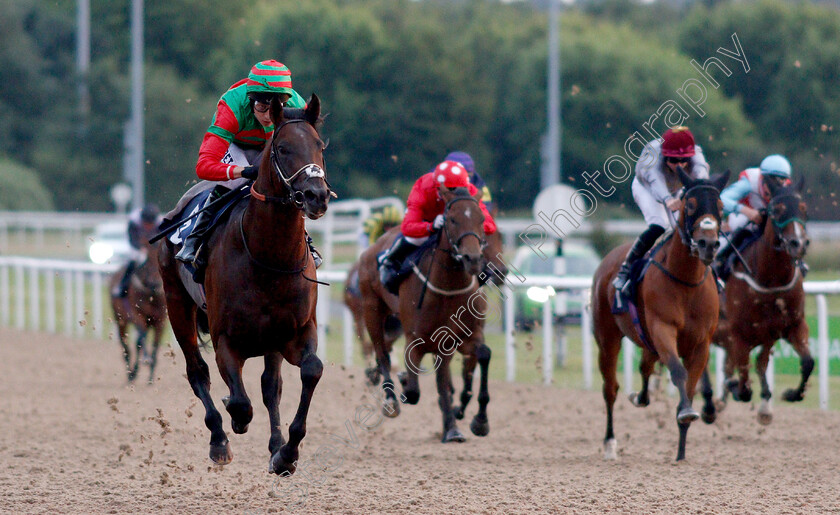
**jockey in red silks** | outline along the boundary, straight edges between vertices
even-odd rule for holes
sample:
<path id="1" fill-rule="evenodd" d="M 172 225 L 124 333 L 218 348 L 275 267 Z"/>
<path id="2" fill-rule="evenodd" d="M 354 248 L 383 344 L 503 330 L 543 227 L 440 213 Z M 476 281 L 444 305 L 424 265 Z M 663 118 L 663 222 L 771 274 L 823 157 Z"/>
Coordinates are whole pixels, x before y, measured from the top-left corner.
<path id="1" fill-rule="evenodd" d="M 401 226 L 401 233 L 389 249 L 380 259 L 380 280 L 387 288 L 395 279 L 404 259 L 428 240 L 429 236 L 443 227 L 445 204 L 440 195 L 440 189 L 445 188 L 452 189 L 466 187 L 473 196 L 478 193 L 478 189 L 468 181 L 468 173 L 462 164 L 455 161 L 443 161 L 432 171 L 420 177 L 415 183 L 408 197 L 406 213 Z M 496 225 L 483 202 L 479 200 L 479 205 L 484 217 L 484 234 L 493 234 L 496 230 Z"/>

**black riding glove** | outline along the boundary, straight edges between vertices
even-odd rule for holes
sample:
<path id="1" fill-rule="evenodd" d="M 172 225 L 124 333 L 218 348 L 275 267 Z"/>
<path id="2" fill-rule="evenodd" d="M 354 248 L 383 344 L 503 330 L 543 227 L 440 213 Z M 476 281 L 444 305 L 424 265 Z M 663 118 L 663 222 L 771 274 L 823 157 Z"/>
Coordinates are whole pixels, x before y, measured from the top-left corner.
<path id="1" fill-rule="evenodd" d="M 256 179 L 258 175 L 258 166 L 246 166 L 241 173 L 241 177 L 249 179 Z"/>

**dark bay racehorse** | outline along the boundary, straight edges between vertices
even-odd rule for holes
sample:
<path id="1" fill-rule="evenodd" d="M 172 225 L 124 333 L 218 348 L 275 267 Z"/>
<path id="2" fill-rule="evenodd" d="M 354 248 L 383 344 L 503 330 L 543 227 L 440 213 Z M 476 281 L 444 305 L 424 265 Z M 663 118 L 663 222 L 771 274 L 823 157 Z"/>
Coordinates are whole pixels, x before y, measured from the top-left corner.
<path id="1" fill-rule="evenodd" d="M 361 255 L 360 286 L 364 303 L 365 323 L 374 347 L 385 397 L 383 411 L 386 416 L 396 417 L 400 412 L 391 376 L 390 352 L 398 335 L 385 333 L 388 317 L 398 313 L 407 343 L 405 358 L 407 371 L 404 381 L 404 403 L 417 404 L 420 396 L 418 373 L 432 373 L 419 367 L 424 354 L 433 354 L 440 408 L 443 416 L 442 442 L 465 441 L 455 420 L 463 418 L 465 409 L 472 396 L 472 381 L 476 363 L 481 367 L 481 380 L 478 398 L 479 410 L 469 427 L 476 436 L 485 436 L 490 432 L 486 409 L 489 401 L 488 384 L 488 367 L 492 352 L 484 342 L 483 328 L 488 309 L 485 295 L 479 291 L 477 276 L 485 265 L 482 251 L 485 245 L 483 226 L 484 218 L 479 207 L 477 198 L 470 196 L 466 188 L 449 189 L 441 186 L 440 195 L 446 204 L 444 228 L 435 237 L 439 238 L 437 244 L 425 254 L 410 276 L 400 286 L 398 297 L 387 292 L 379 281 L 376 260 L 377 254 L 389 247 L 398 233 L 398 229 L 391 230 Z M 449 363 L 456 350 L 464 356 L 464 389 L 461 395 L 461 406 L 453 407 L 453 387 Z"/>
<path id="2" fill-rule="evenodd" d="M 314 94 L 305 110 L 284 109 L 276 100 L 271 103 L 271 118 L 275 128 L 272 139 L 266 149 L 249 199 L 233 208 L 228 219 L 212 234 L 205 281 L 207 316 L 218 369 L 231 394 L 223 399 L 234 433 L 246 432 L 254 412 L 242 382 L 242 367 L 246 359 L 263 355 L 265 367 L 262 377 L 262 395 L 271 423 L 269 470 L 275 473 L 294 472 L 299 454 L 298 448 L 306 432 L 306 419 L 313 393 L 324 368 L 316 353 L 317 343 L 315 310 L 317 298 L 314 263 L 305 240 L 304 216 L 315 220 L 325 213 L 331 192 L 325 178 L 323 152 L 325 145 L 318 133 L 320 101 Z M 210 457 L 216 463 L 225 464 L 233 460 L 229 442 L 222 425 L 222 418 L 211 399 L 209 370 L 198 349 L 196 338 L 196 306 L 179 277 L 178 262 L 173 258 L 177 250 L 168 239 L 161 247 L 160 264 L 173 331 L 185 355 L 188 381 L 206 409 L 205 423 L 211 432 Z M 283 359 L 300 368 L 302 391 L 297 412 L 289 428 L 289 442 L 285 443 L 281 430 L 279 402 L 282 386 L 280 367 Z"/>
<path id="3" fill-rule="evenodd" d="M 613 427 L 613 407 L 619 386 L 615 375 L 622 336 L 626 336 L 643 349 L 640 367 L 643 383 L 641 392 L 631 395 L 632 404 L 642 407 L 649 404 L 648 382 L 657 360 L 667 366 L 680 397 L 676 416 L 679 429 L 678 461 L 685 458 L 685 446 L 688 426 L 700 416 L 691 405 L 697 383 L 706 367 L 711 339 L 717 325 L 719 304 L 715 281 L 709 267 L 717 249 L 722 207 L 718 194 L 728 180 L 729 172 L 710 180 L 693 180 L 680 167 L 677 174 L 685 187 L 675 233 L 657 254 L 638 290 L 636 305 L 647 343 L 639 336 L 629 313 L 614 315 L 611 311 L 616 291 L 611 284 L 629 248 L 630 243 L 616 248 L 605 257 L 593 277 L 592 298 L 594 332 L 599 348 L 599 366 L 604 381 L 603 392 L 607 410 L 607 425 L 604 443 L 605 459 L 616 459 L 616 443 Z M 714 420 L 714 407 L 710 392 L 705 393 L 704 421 Z"/>
<path id="4" fill-rule="evenodd" d="M 798 388 L 785 391 L 783 397 L 788 402 L 802 401 L 807 383 L 814 366 L 808 343 L 809 330 L 805 317 L 805 297 L 800 264 L 810 243 L 805 229 L 806 207 L 800 195 L 804 184 L 801 176 L 796 186 L 780 186 L 773 182 L 767 182 L 771 195 L 761 229 L 761 237 L 741 253 L 750 271 L 738 260 L 726 283 L 720 324 L 713 340 L 727 351 L 725 375 L 728 379 L 721 399 L 725 401 L 727 389 L 736 401 L 749 402 L 752 396 L 749 378 L 749 360 L 751 349 L 761 346 L 755 365 L 761 384 L 761 404 L 758 411 L 758 421 L 766 425 L 773 420 L 769 401 L 772 395 L 766 376 L 766 372 L 772 348 L 778 339 L 785 338 L 801 358 L 801 381 Z M 736 369 L 739 377 L 733 377 Z M 709 380 L 704 375 L 704 384 Z"/>
<path id="5" fill-rule="evenodd" d="M 111 303 L 127 369 L 129 382 L 135 381 L 142 356 L 148 356 L 150 369 L 149 384 L 153 383 L 158 351 L 163 334 L 166 318 L 166 306 L 162 281 L 158 268 L 158 249 L 152 245 L 145 245 L 145 260 L 134 270 L 127 289 L 127 294 L 123 297 L 112 296 Z M 137 331 L 136 349 L 133 361 L 128 343 L 128 330 L 132 325 Z M 110 279 L 110 290 L 115 290 L 125 271 L 124 265 Z M 154 331 L 154 339 L 150 352 L 145 345 L 150 329 Z"/>

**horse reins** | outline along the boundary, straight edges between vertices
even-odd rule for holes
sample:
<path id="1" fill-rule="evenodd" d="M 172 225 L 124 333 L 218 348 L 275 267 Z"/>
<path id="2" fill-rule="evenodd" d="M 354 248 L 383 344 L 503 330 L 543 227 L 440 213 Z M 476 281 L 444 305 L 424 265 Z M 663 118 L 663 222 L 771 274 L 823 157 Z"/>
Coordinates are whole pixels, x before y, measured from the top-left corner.
<path id="1" fill-rule="evenodd" d="M 300 268 L 293 270 L 283 270 L 265 264 L 256 259 L 251 253 L 246 240 L 244 230 L 244 216 L 246 211 L 243 209 L 239 222 L 240 232 L 242 243 L 248 257 L 251 261 L 260 267 L 276 273 L 292 275 L 299 274 L 308 281 L 327 286 L 331 284 L 307 277 L 303 272 L 307 269 L 309 258 L 309 250 L 308 246 L 304 241 L 304 245 L 307 249 L 303 264 Z"/>

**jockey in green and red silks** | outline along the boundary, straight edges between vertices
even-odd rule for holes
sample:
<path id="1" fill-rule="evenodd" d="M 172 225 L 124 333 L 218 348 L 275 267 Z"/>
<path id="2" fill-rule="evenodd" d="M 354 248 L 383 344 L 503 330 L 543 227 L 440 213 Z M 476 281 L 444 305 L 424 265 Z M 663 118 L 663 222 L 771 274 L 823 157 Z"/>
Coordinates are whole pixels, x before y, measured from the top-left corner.
<path id="1" fill-rule="evenodd" d="M 204 252 L 200 252 L 201 244 L 209 233 L 210 224 L 217 210 L 221 208 L 215 201 L 224 191 L 242 186 L 243 179 L 256 179 L 263 149 L 271 140 L 274 129 L 270 114 L 270 102 L 276 97 L 285 107 L 306 108 L 306 102 L 292 87 L 291 73 L 288 67 L 275 60 L 265 60 L 254 65 L 247 78 L 234 83 L 220 98 L 211 124 L 203 138 L 196 167 L 196 174 L 200 179 L 225 183 L 214 188 L 203 207 L 204 211 L 196 218 L 194 227 L 176 256 L 179 261 L 193 264 L 195 271 L 193 275 L 196 282 L 203 282 Z M 317 268 L 322 260 L 307 233 L 307 240 Z"/>
<path id="2" fill-rule="evenodd" d="M 200 179 L 215 181 L 231 180 L 241 176 L 241 171 L 235 168 L 257 164 L 252 160 L 242 159 L 246 155 L 261 151 L 272 136 L 274 128 L 268 113 L 268 106 L 272 96 L 277 95 L 286 107 L 305 108 L 305 101 L 292 87 L 291 73 L 285 65 L 274 60 L 267 60 L 256 64 L 247 78 L 234 83 L 220 98 L 212 122 L 205 135 L 200 148 L 196 171 Z"/>

